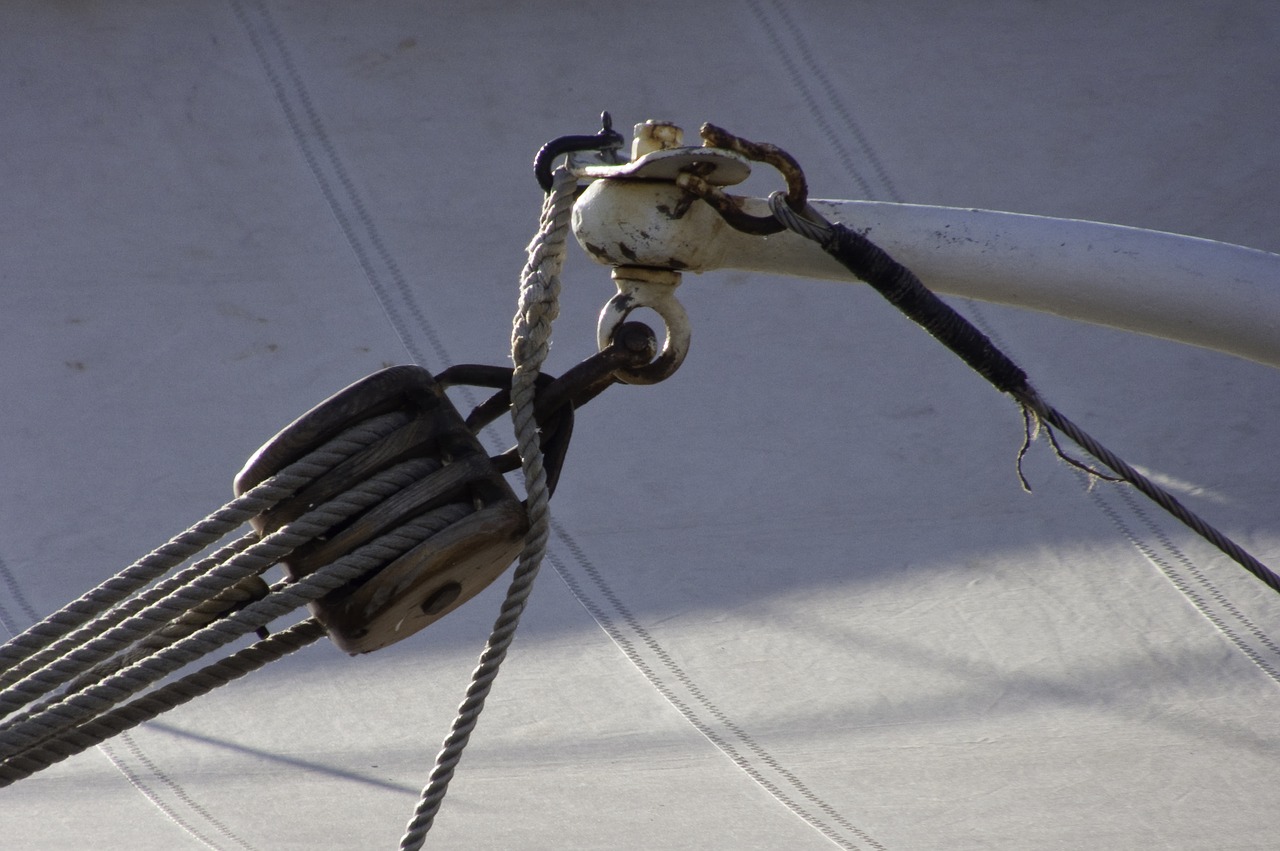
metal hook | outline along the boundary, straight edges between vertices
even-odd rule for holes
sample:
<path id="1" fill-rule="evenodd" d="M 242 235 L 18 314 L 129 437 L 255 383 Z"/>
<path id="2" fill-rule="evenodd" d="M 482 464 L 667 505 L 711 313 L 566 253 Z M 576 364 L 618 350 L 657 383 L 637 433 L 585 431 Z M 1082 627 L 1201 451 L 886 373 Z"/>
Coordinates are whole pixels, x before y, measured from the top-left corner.
<path id="1" fill-rule="evenodd" d="M 609 153 L 615 152 L 625 144 L 624 138 L 612 128 L 612 120 L 608 111 L 601 113 L 602 130 L 593 135 L 574 135 L 558 137 L 544 145 L 535 156 L 534 166 L 535 176 L 544 193 L 550 193 L 553 184 L 552 165 L 559 156 L 573 152 L 594 150 Z"/>

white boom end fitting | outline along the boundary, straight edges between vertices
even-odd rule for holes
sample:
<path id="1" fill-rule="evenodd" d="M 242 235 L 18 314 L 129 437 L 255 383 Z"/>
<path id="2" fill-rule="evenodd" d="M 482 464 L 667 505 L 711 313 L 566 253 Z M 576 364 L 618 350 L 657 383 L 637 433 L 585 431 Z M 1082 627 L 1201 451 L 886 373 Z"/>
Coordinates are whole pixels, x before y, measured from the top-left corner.
<path id="1" fill-rule="evenodd" d="M 1095 222 L 980 210 L 863 201 L 811 200 L 816 212 L 865 234 L 936 292 L 1025 308 L 1217 350 L 1280 368 L 1280 255 L 1211 240 Z M 587 167 L 581 174 L 594 179 L 573 208 L 573 230 L 580 244 L 596 261 L 615 267 L 615 277 L 626 277 L 628 266 L 691 272 L 734 269 L 845 281 L 857 280 L 815 243 L 789 231 L 760 237 L 735 230 L 712 208 L 674 183 L 680 172 L 693 172 L 712 185 L 734 185 L 749 176 L 749 162 L 731 152 L 705 146 L 652 151 L 625 165 Z M 759 216 L 770 215 L 766 199 L 742 198 L 743 212 Z"/>

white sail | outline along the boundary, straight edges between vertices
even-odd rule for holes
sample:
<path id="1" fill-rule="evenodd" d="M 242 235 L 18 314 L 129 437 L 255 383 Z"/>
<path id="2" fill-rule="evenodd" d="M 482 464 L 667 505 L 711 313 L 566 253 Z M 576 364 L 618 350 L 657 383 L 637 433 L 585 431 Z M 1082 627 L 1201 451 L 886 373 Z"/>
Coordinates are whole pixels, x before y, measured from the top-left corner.
<path id="1" fill-rule="evenodd" d="M 0 471 L 0 622 L 16 633 L 227 501 L 236 470 L 277 430 L 333 392 L 389 364 L 506 363 L 520 270 L 542 198 L 530 165 L 537 146 L 560 134 L 593 132 L 604 108 L 622 129 L 647 119 L 714 123 L 796 155 L 816 197 L 996 210 L 1130 226 L 1280 253 L 1278 8 L 1266 2 L 1171 9 L 1167 4 L 697 4 L 143 3 L 9 5 L 0 16 Z M 689 356 L 673 378 L 652 387 L 615 387 L 581 410 L 555 500 L 549 556 L 507 661 L 427 843 L 442 848 L 1268 849 L 1280 825 L 1273 789 L 1280 728 L 1280 602 L 1271 590 L 1126 488 L 1087 480 L 1037 443 L 1023 464 L 1034 494 L 1023 493 L 1014 468 L 1025 425 L 1018 409 L 869 290 L 770 273 L 725 270 L 686 276 L 679 290 L 693 329 Z M 395 847 L 501 603 L 505 578 L 454 613 L 394 647 L 352 658 L 325 641 L 0 791 L 0 844 L 7 848 L 254 849 Z M 1033 312 L 952 299 L 1025 368 L 1043 395 L 1267 563 L 1280 566 L 1274 424 L 1280 417 L 1280 372 L 1239 357 Z M 548 371 L 560 373 L 595 350 L 595 314 L 614 290 L 607 271 L 571 245 Z M 761 196 L 779 187 L 763 168 L 744 190 Z M 1248 320 L 1255 338 L 1280 320 L 1259 308 Z M 499 429 L 482 436 L 491 452 L 513 442 Z"/>

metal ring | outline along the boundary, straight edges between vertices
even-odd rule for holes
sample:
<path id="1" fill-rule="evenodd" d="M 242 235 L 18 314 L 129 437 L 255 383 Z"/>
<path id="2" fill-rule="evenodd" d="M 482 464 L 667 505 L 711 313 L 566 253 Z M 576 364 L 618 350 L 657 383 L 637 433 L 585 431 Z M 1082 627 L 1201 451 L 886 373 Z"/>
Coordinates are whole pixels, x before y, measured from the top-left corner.
<path id="1" fill-rule="evenodd" d="M 620 368 L 614 374 L 621 382 L 638 385 L 658 383 L 673 374 L 683 362 L 690 346 L 691 332 L 687 311 L 674 296 L 675 284 L 630 279 L 619 277 L 617 281 L 619 291 L 601 310 L 597 328 L 598 347 L 602 350 L 610 344 L 615 332 L 633 311 L 640 308 L 652 309 L 662 320 L 666 327 L 666 335 L 661 352 L 653 361 L 642 366 Z"/>

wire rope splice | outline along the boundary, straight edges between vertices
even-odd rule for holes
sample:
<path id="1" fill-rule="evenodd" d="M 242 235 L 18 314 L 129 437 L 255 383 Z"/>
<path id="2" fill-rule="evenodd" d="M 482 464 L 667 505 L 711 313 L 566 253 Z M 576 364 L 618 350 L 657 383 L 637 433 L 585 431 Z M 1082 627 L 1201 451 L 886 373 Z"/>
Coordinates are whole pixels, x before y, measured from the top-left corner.
<path id="1" fill-rule="evenodd" d="M 842 224 L 828 221 L 808 203 L 808 191 L 803 172 L 794 158 L 774 145 L 751 142 L 708 123 L 700 131 L 705 145 L 731 151 L 750 160 L 773 165 L 786 180 L 787 191 L 774 191 L 767 200 L 771 216 L 754 216 L 744 211 L 744 199 L 728 195 L 696 174 L 681 174 L 675 183 L 716 210 L 728 225 L 747 234 L 765 236 L 788 229 L 818 244 L 828 254 L 869 285 L 1003 393 L 1008 394 L 1023 408 L 1027 436 L 1018 454 L 1018 475 L 1023 487 L 1029 489 L 1021 468 L 1022 459 L 1041 423 L 1058 457 L 1095 478 L 1128 483 L 1274 590 L 1280 593 L 1280 577 L 1246 550 L 1111 451 L 1048 403 L 1032 385 L 1026 374 L 983 333 L 931 291 L 917 277 L 862 234 Z M 1116 475 L 1111 477 L 1064 454 L 1054 435 L 1055 427 Z"/>

